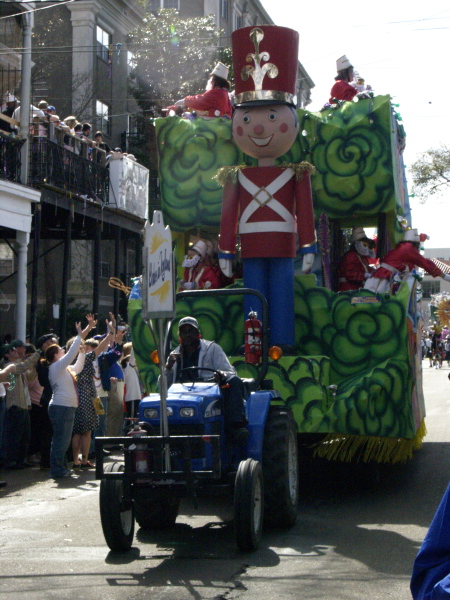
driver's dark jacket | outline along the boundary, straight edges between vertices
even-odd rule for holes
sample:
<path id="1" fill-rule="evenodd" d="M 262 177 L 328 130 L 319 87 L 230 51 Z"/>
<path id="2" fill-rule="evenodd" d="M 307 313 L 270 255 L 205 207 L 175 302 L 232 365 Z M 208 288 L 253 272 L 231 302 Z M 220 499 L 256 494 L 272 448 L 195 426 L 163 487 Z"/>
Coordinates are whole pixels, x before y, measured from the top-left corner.
<path id="1" fill-rule="evenodd" d="M 236 376 L 236 372 L 234 368 L 230 363 L 226 355 L 220 346 L 214 342 L 201 339 L 198 366 L 210 369 L 223 371 Z M 182 359 L 182 354 L 180 346 L 178 346 L 175 351 L 181 353 L 181 360 L 173 365 L 172 370 L 165 370 L 167 381 L 167 386 L 170 387 L 176 380 L 178 370 L 183 368 Z M 198 376 L 207 379 L 211 377 L 211 372 L 207 371 L 199 371 Z"/>

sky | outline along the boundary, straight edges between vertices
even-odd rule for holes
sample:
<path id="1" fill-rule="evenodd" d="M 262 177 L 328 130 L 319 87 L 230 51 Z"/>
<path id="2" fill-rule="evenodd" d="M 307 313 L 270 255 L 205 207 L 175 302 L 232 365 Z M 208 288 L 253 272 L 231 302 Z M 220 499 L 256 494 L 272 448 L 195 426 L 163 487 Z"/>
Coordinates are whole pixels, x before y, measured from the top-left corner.
<path id="1" fill-rule="evenodd" d="M 416 5 L 409 0 L 381 0 L 365 3 L 360 0 L 347 0 L 343 3 L 329 1 L 293 3 L 286 0 L 260 0 L 275 24 L 296 29 L 300 35 L 299 59 L 315 84 L 312 93 L 312 102 L 307 108 L 313 111 L 319 110 L 327 100 L 336 74 L 336 59 L 345 54 L 376 94 L 391 94 L 393 104 L 397 104 L 407 136 L 406 148 L 404 156 L 406 166 L 412 164 L 423 151 L 450 143 L 450 80 L 448 63 L 450 59 L 450 6 L 448 0 L 430 0 Z M 411 198 L 412 225 L 430 236 L 427 246 L 431 248 L 450 247 L 450 189 L 444 197 L 429 199 L 423 205 L 417 198 Z M 410 194 L 412 190 L 412 182 L 408 176 Z"/>

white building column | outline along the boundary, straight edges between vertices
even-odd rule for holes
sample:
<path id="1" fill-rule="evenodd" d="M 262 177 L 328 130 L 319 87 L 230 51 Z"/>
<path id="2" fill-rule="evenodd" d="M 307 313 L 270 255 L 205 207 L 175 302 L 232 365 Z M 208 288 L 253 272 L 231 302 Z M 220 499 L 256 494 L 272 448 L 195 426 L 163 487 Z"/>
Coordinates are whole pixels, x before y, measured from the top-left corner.
<path id="1" fill-rule="evenodd" d="M 28 232 L 16 231 L 16 241 L 15 245 L 17 254 L 17 276 L 16 299 L 16 338 L 20 339 L 24 341 L 26 336 L 27 301 L 27 253 L 30 236 Z"/>
<path id="2" fill-rule="evenodd" d="M 94 111 L 92 93 L 93 88 L 94 60 L 96 57 L 95 44 L 96 46 L 96 16 L 100 9 L 100 3 L 96 0 L 87 0 L 66 5 L 71 13 L 73 47 L 72 56 L 72 79 L 74 86 L 72 94 L 72 108 L 73 114 L 77 114 L 79 118 L 84 118 L 79 109 L 84 108 L 84 112 L 86 112 L 87 105 Z"/>

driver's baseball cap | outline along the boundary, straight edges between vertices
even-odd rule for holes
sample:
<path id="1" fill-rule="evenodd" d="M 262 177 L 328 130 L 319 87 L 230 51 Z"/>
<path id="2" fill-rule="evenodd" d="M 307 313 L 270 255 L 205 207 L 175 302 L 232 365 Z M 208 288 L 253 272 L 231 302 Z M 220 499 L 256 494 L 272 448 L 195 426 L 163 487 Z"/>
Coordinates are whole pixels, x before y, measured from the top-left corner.
<path id="1" fill-rule="evenodd" d="M 192 317 L 188 316 L 183 318 L 179 321 L 178 328 L 179 329 L 185 325 L 189 325 L 193 327 L 199 331 L 199 326 L 197 320 Z"/>

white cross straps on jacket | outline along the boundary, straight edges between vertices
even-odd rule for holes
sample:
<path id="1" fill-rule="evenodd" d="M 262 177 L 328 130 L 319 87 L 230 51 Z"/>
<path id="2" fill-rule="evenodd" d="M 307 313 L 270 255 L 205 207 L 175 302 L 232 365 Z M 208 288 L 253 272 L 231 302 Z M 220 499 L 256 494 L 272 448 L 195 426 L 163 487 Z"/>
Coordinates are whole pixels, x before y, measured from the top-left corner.
<path id="1" fill-rule="evenodd" d="M 274 196 L 295 174 L 294 170 L 290 168 L 286 168 L 278 177 L 267 186 L 259 187 L 251 181 L 240 170 L 238 176 L 239 182 L 248 193 L 252 195 L 252 200 L 244 210 L 241 215 L 239 225 L 239 234 L 279 231 L 277 232 L 296 233 L 296 222 L 294 217 Z M 280 221 L 268 221 L 248 222 L 249 218 L 254 214 L 256 210 L 263 206 L 267 206 L 283 219 Z"/>

